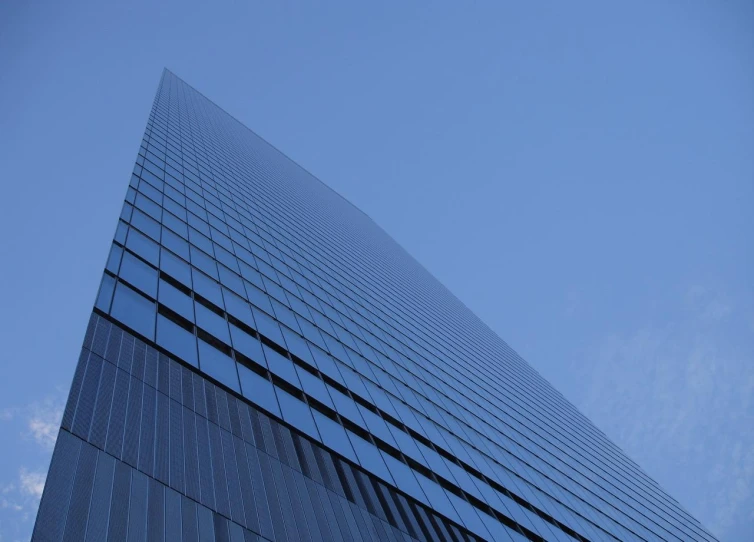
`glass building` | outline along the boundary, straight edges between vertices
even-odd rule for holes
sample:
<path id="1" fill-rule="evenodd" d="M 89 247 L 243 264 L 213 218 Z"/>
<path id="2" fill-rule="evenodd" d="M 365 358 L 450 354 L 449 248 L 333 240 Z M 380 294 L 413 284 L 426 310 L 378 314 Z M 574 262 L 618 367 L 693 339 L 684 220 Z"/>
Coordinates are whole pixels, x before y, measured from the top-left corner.
<path id="1" fill-rule="evenodd" d="M 714 541 L 714 537 L 366 215 L 169 71 L 164 71 L 135 164 L 75 373 L 33 534 L 34 541 L 424 541 L 588 541 L 617 540 Z"/>

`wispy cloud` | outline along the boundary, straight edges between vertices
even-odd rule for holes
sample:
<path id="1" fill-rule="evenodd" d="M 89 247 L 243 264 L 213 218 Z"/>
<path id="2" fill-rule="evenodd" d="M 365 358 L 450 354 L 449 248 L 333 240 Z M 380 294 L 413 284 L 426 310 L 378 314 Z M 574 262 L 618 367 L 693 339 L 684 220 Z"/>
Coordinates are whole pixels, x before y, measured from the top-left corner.
<path id="1" fill-rule="evenodd" d="M 27 424 L 30 436 L 41 446 L 51 450 L 54 446 L 59 428 L 63 410 L 63 406 L 62 402 L 51 399 L 40 404 L 34 405 L 31 409 Z"/>
<path id="2" fill-rule="evenodd" d="M 53 450 L 64 408 L 63 392 L 57 392 L 45 398 L 20 407 L 16 406 L 3 408 L 0 412 L 0 421 L 23 421 L 22 438 L 30 439 L 47 451 Z"/>
<path id="3" fill-rule="evenodd" d="M 44 398 L 21 406 L 8 406 L 0 410 L 0 428 L 4 434 L 4 441 L 13 451 L 0 467 L 0 475 L 4 480 L 0 479 L 0 542 L 5 539 L 14 540 L 28 539 L 32 521 L 35 516 L 44 487 L 48 462 L 56 440 L 64 405 L 65 392 L 61 389 Z M 9 458 L 16 458 L 18 463 L 14 464 Z"/>
<path id="4" fill-rule="evenodd" d="M 674 496 L 683 501 L 706 526 L 723 537 L 738 525 L 752 525 L 754 505 L 754 354 L 750 337 L 730 331 L 736 308 L 728 299 L 700 286 L 689 289 L 681 303 L 687 316 L 660 326 L 648 326 L 625 333 L 614 333 L 592 347 L 587 356 L 587 363 L 575 368 L 589 384 L 578 406 L 640 465 L 655 465 L 650 473 Z M 701 495 L 692 502 L 688 495 Z"/>
<path id="5" fill-rule="evenodd" d="M 20 491 L 24 494 L 37 499 L 41 498 L 45 483 L 46 475 L 46 471 L 30 471 L 24 467 L 21 467 L 19 474 L 19 481 Z"/>
<path id="6" fill-rule="evenodd" d="M 26 524 L 35 516 L 44 487 L 46 475 L 46 469 L 31 470 L 25 467 L 20 467 L 17 472 L 17 477 L 15 481 L 4 485 L 0 491 L 0 509 L 10 513 L 16 522 L 15 530 L 19 531 L 21 525 Z M 0 541 L 3 535 L 0 531 Z"/>

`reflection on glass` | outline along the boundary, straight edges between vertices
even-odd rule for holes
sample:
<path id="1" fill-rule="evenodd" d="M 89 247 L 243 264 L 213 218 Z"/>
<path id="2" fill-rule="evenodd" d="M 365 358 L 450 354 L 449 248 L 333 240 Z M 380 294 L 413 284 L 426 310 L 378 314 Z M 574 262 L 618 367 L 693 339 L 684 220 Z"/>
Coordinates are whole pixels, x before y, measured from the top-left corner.
<path id="1" fill-rule="evenodd" d="M 95 305 L 98 308 L 103 311 L 107 312 L 109 311 L 115 285 L 115 279 L 109 275 L 104 274 L 102 280 Z"/>
<path id="2" fill-rule="evenodd" d="M 157 291 L 158 271 L 127 251 L 123 256 L 121 265 L 120 276 L 130 284 L 143 292 L 153 298 L 157 298 Z"/>
<path id="3" fill-rule="evenodd" d="M 154 331 L 155 325 L 156 307 L 154 302 L 148 299 L 123 283 L 117 282 L 111 310 L 111 315 L 145 337 L 154 340 Z"/>
<path id="4" fill-rule="evenodd" d="M 234 360 L 214 347 L 202 340 L 198 338 L 200 369 L 223 384 L 235 391 L 240 392 L 240 387 L 236 368 L 236 364 Z"/>
<path id="5" fill-rule="evenodd" d="M 182 360 L 194 366 L 198 365 L 196 341 L 194 334 L 166 318 L 162 315 L 158 315 L 157 320 L 157 343 L 164 348 Z"/>
<path id="6" fill-rule="evenodd" d="M 275 392 L 273 384 L 268 380 L 262 377 L 245 366 L 238 364 L 237 368 L 241 384 L 242 392 L 244 396 L 255 404 L 272 413 L 280 417 L 280 410 Z"/>

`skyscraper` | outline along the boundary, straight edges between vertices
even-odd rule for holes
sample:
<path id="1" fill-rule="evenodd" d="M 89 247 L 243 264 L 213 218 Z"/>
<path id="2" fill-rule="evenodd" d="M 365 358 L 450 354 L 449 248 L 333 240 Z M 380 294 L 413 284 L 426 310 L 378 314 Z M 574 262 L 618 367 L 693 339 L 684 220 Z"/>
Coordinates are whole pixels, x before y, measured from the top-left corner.
<path id="1" fill-rule="evenodd" d="M 132 175 L 74 377 L 34 531 L 33 540 L 398 541 L 539 540 L 566 541 L 628 540 L 711 541 L 715 538 L 367 216 L 167 70 L 162 77 Z"/>

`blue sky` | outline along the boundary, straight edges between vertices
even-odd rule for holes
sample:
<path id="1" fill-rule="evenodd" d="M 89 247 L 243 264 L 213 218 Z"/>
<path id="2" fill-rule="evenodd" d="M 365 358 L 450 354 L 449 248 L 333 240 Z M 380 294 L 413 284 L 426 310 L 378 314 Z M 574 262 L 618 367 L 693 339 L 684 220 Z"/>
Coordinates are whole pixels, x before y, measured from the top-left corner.
<path id="1" fill-rule="evenodd" d="M 754 212 L 754 5 L 747 1 L 636 1 L 627 3 L 577 2 L 317 3 L 151 3 L 5 2 L 0 8 L 0 153 L 3 195 L 0 199 L 0 297 L 0 367 L 0 542 L 28 539 L 59 418 L 130 171 L 162 68 L 167 66 L 368 213 L 706 525 L 726 542 L 754 539 Z"/>

